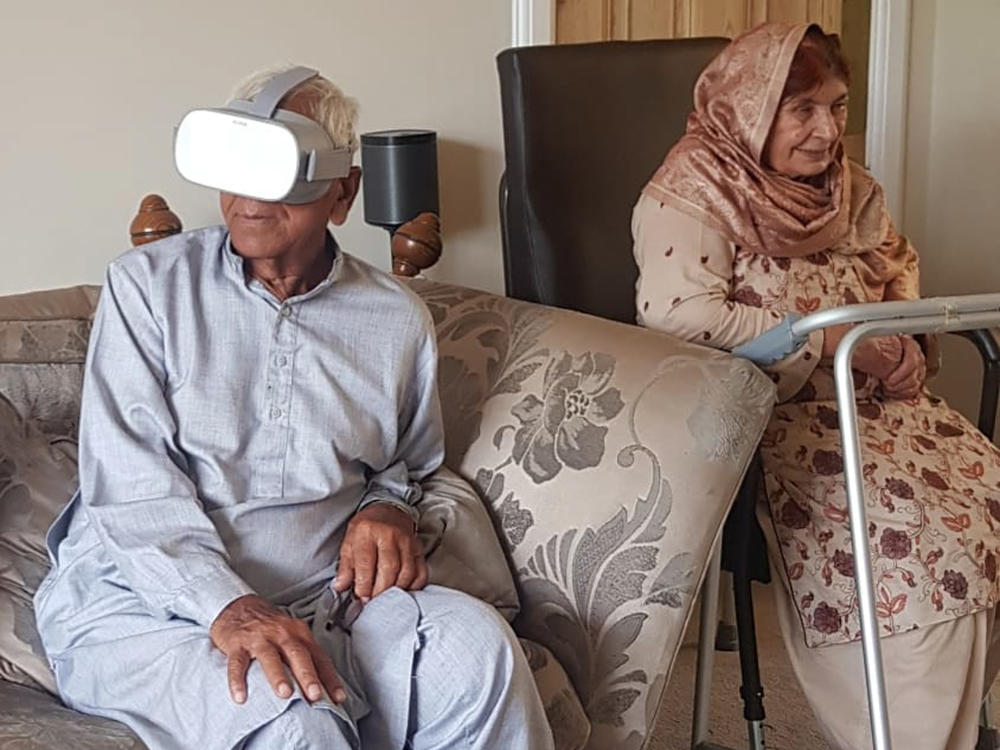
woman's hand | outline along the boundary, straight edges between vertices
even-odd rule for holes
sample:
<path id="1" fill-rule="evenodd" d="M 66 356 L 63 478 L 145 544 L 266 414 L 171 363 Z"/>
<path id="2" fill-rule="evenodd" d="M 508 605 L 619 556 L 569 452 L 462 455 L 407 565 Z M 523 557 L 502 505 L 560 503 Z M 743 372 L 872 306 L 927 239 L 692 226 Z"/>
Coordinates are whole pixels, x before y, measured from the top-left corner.
<path id="1" fill-rule="evenodd" d="M 886 336 L 866 339 L 859 343 L 855 350 L 852 362 L 852 367 L 857 370 L 873 376 L 883 381 L 890 376 L 900 364 L 903 357 L 903 344 L 901 336 Z"/>
<path id="2" fill-rule="evenodd" d="M 823 329 L 824 337 L 822 351 L 822 357 L 829 359 L 834 357 L 836 350 L 844 336 L 851 328 L 853 324 L 841 324 Z"/>
<path id="3" fill-rule="evenodd" d="M 317 643 L 305 622 L 288 616 L 264 599 L 255 595 L 246 595 L 235 600 L 225 607 L 212 624 L 209 634 L 213 643 L 228 659 L 228 682 L 232 699 L 241 705 L 247 698 L 246 674 L 252 660 L 258 660 L 275 694 L 282 698 L 289 698 L 293 693 L 284 668 L 286 664 L 304 695 L 311 701 L 320 700 L 323 688 L 334 702 L 340 703 L 347 697 L 330 659 Z"/>
<path id="4" fill-rule="evenodd" d="M 339 593 L 353 586 L 355 594 L 364 602 L 394 586 L 407 590 L 416 590 L 424 587 L 428 579 L 428 568 L 410 515 L 390 503 L 375 503 L 356 513 L 349 523 L 340 551 L 338 574 L 334 581 L 334 587 Z"/>
<path id="5" fill-rule="evenodd" d="M 852 364 L 852 368 L 871 375 L 883 380 L 889 377 L 901 363 L 904 351 L 902 339 L 898 335 L 866 339 L 859 343 L 855 349 Z M 823 358 L 833 358 L 841 341 L 854 324 L 841 324 L 824 329 Z"/>
<path id="6" fill-rule="evenodd" d="M 898 366 L 886 377 L 882 379 L 882 389 L 885 396 L 891 399 L 904 400 L 916 397 L 920 392 L 926 380 L 926 362 L 922 349 L 912 336 L 903 336 L 902 340 L 903 350 L 902 358 Z"/>

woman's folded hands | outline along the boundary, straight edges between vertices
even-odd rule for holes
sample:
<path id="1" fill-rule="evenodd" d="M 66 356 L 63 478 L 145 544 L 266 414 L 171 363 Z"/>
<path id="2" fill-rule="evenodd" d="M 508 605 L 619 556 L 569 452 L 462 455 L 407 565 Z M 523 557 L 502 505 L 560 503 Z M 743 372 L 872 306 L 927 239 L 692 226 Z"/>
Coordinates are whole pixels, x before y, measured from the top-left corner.
<path id="1" fill-rule="evenodd" d="M 921 347 L 912 336 L 900 336 L 903 349 L 901 360 L 890 374 L 881 380 L 883 394 L 889 399 L 904 400 L 916 397 L 920 392 L 925 382 L 927 373 L 925 356 Z"/>
<path id="2" fill-rule="evenodd" d="M 883 395 L 888 399 L 903 400 L 913 398 L 919 394 L 926 379 L 926 363 L 922 349 L 912 336 L 885 336 L 866 339 L 857 345 L 852 362 L 853 369 L 872 375 L 880 381 Z M 832 358 L 841 340 L 850 328 L 850 323 L 825 329 L 823 353 L 824 358 Z"/>

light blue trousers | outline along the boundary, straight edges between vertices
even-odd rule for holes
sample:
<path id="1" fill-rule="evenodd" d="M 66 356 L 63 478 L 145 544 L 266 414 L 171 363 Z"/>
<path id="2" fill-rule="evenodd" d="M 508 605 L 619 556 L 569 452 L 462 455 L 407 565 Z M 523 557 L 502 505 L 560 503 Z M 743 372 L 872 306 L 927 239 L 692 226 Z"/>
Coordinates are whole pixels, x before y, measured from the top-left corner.
<path id="1" fill-rule="evenodd" d="M 409 593 L 393 588 L 370 602 L 353 625 L 350 640 L 352 670 L 370 714 L 351 724 L 319 704 L 311 705 L 301 698 L 290 700 L 285 710 L 246 738 L 241 750 L 284 748 L 291 750 L 355 750 L 359 737 L 362 750 L 549 750 L 554 747 L 550 731 L 527 661 L 511 629 L 493 608 L 466 595 L 434 585 L 423 591 Z"/>

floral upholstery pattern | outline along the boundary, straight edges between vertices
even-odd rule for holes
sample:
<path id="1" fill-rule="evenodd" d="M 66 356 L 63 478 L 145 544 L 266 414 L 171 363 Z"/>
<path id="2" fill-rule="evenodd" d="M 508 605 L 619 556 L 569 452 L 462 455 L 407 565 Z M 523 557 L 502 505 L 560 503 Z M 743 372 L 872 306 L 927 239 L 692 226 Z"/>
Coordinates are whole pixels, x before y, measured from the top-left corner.
<path id="1" fill-rule="evenodd" d="M 640 328 L 417 279 L 411 283 L 430 309 L 437 326 L 446 435 L 464 436 L 448 443 L 447 465 L 476 484 L 491 510 L 520 585 L 521 612 L 514 625 L 519 634 L 547 648 L 568 674 L 593 726 L 587 748 L 641 748 L 646 740 L 713 544 L 772 408 L 775 390 L 771 381 L 743 360 Z"/>
<path id="2" fill-rule="evenodd" d="M 536 678 L 560 750 L 639 749 L 645 743 L 712 547 L 775 400 L 773 384 L 752 366 L 723 354 L 647 330 L 419 279 L 411 283 L 432 311 L 439 339 L 439 382 L 446 425 L 447 466 L 478 489 L 499 537 L 498 555 L 507 557 L 503 572 L 477 570 L 469 557 L 485 548 L 441 535 L 444 528 L 472 523 L 475 513 L 467 503 L 461 514 L 444 505 L 429 506 L 420 530 L 442 577 L 471 565 L 467 590 L 489 599 L 514 621 Z M 30 596 L 47 563 L 40 538 L 73 483 L 73 445 L 83 358 L 96 289 L 87 288 L 0 299 L 0 389 L 19 414 L 1 416 L 0 454 L 9 455 L 15 443 L 32 456 L 49 456 L 34 465 L 55 505 L 27 500 L 12 472 L 0 459 L 0 515 L 31 518 L 32 542 L 0 545 L 0 576 L 9 576 L 23 558 L 36 565 L 16 596 L 0 585 L 0 613 L 12 607 L 30 615 Z M 86 727 L 87 741 L 101 747 L 142 747 L 124 727 L 66 710 L 54 697 L 13 681 L 51 689 L 43 659 L 29 647 L 33 623 L 21 616 L 16 638 L 11 618 L 0 617 L 0 748 L 85 747 L 69 727 Z M 441 474 L 438 498 L 456 490 L 458 476 Z M 42 671 L 25 670 L 32 653 Z M 511 570 L 520 590 L 509 588 Z"/>

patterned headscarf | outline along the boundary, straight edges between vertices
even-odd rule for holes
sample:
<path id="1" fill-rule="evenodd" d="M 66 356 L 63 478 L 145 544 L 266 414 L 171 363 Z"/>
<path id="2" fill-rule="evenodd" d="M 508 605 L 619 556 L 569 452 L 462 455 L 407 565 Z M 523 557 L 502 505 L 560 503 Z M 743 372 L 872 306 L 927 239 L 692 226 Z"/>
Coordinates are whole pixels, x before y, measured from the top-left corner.
<path id="1" fill-rule="evenodd" d="M 798 257 L 828 250 L 854 256 L 865 283 L 874 287 L 890 281 L 903 271 L 909 243 L 895 232 L 889 220 L 881 187 L 864 168 L 848 160 L 840 143 L 831 164 L 817 184 L 796 180 L 765 167 L 761 157 L 797 50 L 810 25 L 763 24 L 737 38 L 706 67 L 694 87 L 694 107 L 685 132 L 642 192 L 695 218 L 749 251 L 773 257 Z"/>

